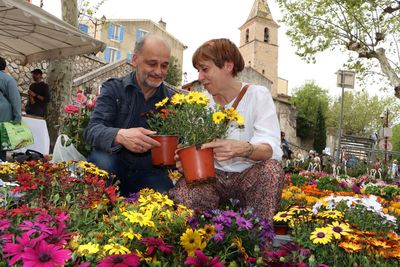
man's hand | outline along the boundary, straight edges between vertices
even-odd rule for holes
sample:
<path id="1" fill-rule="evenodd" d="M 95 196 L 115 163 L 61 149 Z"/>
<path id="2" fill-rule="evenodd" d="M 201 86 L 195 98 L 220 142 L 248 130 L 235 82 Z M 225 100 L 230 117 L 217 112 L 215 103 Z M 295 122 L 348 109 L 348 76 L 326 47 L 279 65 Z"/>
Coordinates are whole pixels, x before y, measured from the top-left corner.
<path id="1" fill-rule="evenodd" d="M 151 135 L 156 134 L 156 132 L 140 127 L 139 128 L 121 129 L 118 132 L 115 138 L 115 143 L 123 145 L 127 149 L 135 153 L 143 153 L 156 146 L 160 146 L 160 143 L 148 136 Z"/>
<path id="2" fill-rule="evenodd" d="M 28 90 L 28 93 L 30 97 L 35 97 L 38 95 L 31 90 Z"/>

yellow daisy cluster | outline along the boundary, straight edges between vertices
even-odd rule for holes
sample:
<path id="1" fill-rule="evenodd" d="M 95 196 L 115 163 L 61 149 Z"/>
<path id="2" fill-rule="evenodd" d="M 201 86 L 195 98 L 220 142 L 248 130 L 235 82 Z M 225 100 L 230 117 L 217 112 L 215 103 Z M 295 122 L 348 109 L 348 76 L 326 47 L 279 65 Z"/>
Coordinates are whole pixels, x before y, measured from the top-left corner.
<path id="1" fill-rule="evenodd" d="M 183 104 L 185 99 L 185 95 L 181 94 L 174 94 L 171 99 L 171 103 L 174 105 L 178 105 Z"/>
<path id="2" fill-rule="evenodd" d="M 84 172 L 85 173 L 96 175 L 103 178 L 108 178 L 109 176 L 108 172 L 104 170 L 99 169 L 95 164 L 85 161 L 79 161 L 75 164 L 77 164 L 78 170 L 80 170 Z"/>
<path id="3" fill-rule="evenodd" d="M 181 235 L 180 239 L 180 243 L 188 254 L 188 256 L 194 256 L 194 251 L 197 249 L 203 250 L 206 247 L 207 243 L 204 238 L 201 231 L 197 230 L 192 230 L 191 228 L 187 228 L 186 232 Z"/>
<path id="4" fill-rule="evenodd" d="M 244 123 L 244 118 L 233 108 L 229 108 L 231 109 L 222 109 L 222 111 L 218 111 L 214 113 L 213 113 L 212 117 L 213 121 L 215 124 L 219 124 L 224 121 L 233 121 L 240 125 L 243 125 Z"/>
<path id="5" fill-rule="evenodd" d="M 156 106 L 158 108 L 163 106 L 168 102 L 169 98 L 167 97 L 165 98 L 161 101 L 155 104 L 155 108 Z"/>
<path id="6" fill-rule="evenodd" d="M 185 96 L 185 101 L 190 104 L 195 104 L 206 105 L 209 103 L 209 99 L 206 96 L 206 95 L 200 92 L 194 91 L 190 91 L 188 95 Z"/>
<path id="7" fill-rule="evenodd" d="M 15 173 L 15 169 L 19 166 L 17 164 L 13 163 L 3 163 L 1 164 L 0 165 L 0 175 L 7 175 Z"/>

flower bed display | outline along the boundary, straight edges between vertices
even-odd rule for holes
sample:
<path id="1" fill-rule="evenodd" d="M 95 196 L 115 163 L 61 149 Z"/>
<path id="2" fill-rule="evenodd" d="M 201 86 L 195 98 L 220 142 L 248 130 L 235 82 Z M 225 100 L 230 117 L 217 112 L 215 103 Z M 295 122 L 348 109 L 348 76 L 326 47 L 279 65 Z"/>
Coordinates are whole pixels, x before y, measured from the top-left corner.
<path id="1" fill-rule="evenodd" d="M 182 205 L 176 205 L 165 195 L 149 190 L 144 190 L 127 198 L 118 197 L 114 186 L 106 187 L 107 173 L 88 162 L 71 162 L 54 164 L 37 162 L 28 162 L 24 164 L 0 164 L 0 206 L 0 266 L 215 266 L 254 266 L 263 264 L 262 248 L 271 242 L 273 235 L 272 227 L 258 217 L 252 209 L 240 209 L 235 207 L 234 203 L 224 210 L 193 211 Z"/>

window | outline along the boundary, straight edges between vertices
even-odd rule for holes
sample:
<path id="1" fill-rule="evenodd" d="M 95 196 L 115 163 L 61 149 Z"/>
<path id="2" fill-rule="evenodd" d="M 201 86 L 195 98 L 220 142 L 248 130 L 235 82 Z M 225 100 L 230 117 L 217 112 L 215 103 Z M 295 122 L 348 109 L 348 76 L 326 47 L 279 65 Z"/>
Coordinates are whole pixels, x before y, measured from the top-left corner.
<path id="1" fill-rule="evenodd" d="M 264 42 L 267 42 L 268 44 L 269 40 L 269 29 L 268 28 L 264 28 Z"/>
<path id="2" fill-rule="evenodd" d="M 116 49 L 111 47 L 107 47 L 104 51 L 104 58 L 107 62 L 111 63 L 120 60 L 120 51 Z"/>
<path id="3" fill-rule="evenodd" d="M 108 33 L 108 38 L 111 40 L 122 42 L 124 37 L 124 31 L 125 27 L 122 25 L 116 25 L 112 23 L 109 24 Z"/>
<path id="4" fill-rule="evenodd" d="M 144 30 L 140 29 L 136 29 L 136 43 L 140 42 L 145 35 L 149 33 L 148 32 Z"/>
<path id="5" fill-rule="evenodd" d="M 246 34 L 245 38 L 246 38 L 245 42 L 248 43 L 249 41 L 249 29 L 246 29 Z"/>
<path id="6" fill-rule="evenodd" d="M 263 68 L 262 73 L 263 74 L 265 74 L 265 70 Z"/>
<path id="7" fill-rule="evenodd" d="M 84 24 L 79 23 L 81 24 L 79 24 L 79 29 L 81 32 L 88 33 L 88 25 Z"/>

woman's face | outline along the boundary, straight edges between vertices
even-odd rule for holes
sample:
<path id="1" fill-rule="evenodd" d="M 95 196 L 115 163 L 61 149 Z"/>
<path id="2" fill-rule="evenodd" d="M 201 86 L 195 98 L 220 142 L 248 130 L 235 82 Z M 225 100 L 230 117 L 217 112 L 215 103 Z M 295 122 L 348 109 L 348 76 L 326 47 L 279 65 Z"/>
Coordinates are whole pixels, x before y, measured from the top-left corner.
<path id="1" fill-rule="evenodd" d="M 198 78 L 208 92 L 212 95 L 218 94 L 220 91 L 226 84 L 227 79 L 232 77 L 228 68 L 227 67 L 227 63 L 225 63 L 223 68 L 219 68 L 215 65 L 213 61 L 209 60 L 201 60 L 197 66 L 198 74 Z"/>

